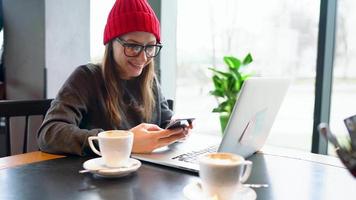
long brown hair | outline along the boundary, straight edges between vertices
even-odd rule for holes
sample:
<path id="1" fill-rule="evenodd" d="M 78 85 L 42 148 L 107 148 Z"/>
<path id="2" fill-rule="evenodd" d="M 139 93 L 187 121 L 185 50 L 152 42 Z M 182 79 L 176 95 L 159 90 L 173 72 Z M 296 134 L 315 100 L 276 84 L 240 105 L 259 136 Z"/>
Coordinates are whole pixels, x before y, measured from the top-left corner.
<path id="1" fill-rule="evenodd" d="M 123 91 L 121 87 L 123 82 L 119 75 L 122 67 L 117 65 L 114 59 L 112 41 L 105 45 L 105 51 L 102 63 L 102 68 L 104 80 L 106 91 L 106 106 L 108 110 L 108 114 L 111 120 L 114 125 L 119 126 L 120 123 L 124 114 L 123 109 L 124 104 L 123 99 Z M 140 116 L 147 122 L 151 120 L 155 104 L 155 100 L 154 95 L 153 86 L 155 78 L 154 64 L 152 60 L 143 70 L 141 75 L 136 78 L 138 82 L 139 86 L 139 97 L 141 102 L 138 109 Z"/>

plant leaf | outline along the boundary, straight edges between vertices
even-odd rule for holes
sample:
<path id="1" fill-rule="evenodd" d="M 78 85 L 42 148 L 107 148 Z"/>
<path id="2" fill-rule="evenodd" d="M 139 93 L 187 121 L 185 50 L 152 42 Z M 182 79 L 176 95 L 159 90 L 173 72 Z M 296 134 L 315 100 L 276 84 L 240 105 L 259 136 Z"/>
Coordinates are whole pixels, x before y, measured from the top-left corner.
<path id="1" fill-rule="evenodd" d="M 243 83 L 243 81 L 239 81 L 241 80 L 237 81 L 236 81 L 234 86 L 234 90 L 236 93 L 237 94 L 240 90 Z"/>
<path id="2" fill-rule="evenodd" d="M 249 53 L 248 53 L 243 60 L 242 64 L 245 66 L 246 65 L 250 64 L 253 60 L 252 55 Z"/>
<path id="3" fill-rule="evenodd" d="M 218 89 L 222 88 L 222 84 L 223 80 L 219 77 L 220 76 L 214 75 L 212 78 L 214 85 L 215 88 Z"/>
<path id="4" fill-rule="evenodd" d="M 236 75 L 234 74 L 233 74 L 227 79 L 228 85 L 228 89 L 229 91 L 233 91 L 235 87 L 236 82 L 240 82 L 239 81 Z"/>
<path id="5" fill-rule="evenodd" d="M 214 108 L 213 111 L 214 112 L 226 112 L 225 108 L 226 110 L 225 106 L 226 108 L 227 102 L 226 101 L 221 103 L 217 106 L 219 107 Z"/>
<path id="6" fill-rule="evenodd" d="M 244 74 L 241 76 L 241 80 L 244 81 L 252 76 L 252 74 Z"/>
<path id="7" fill-rule="evenodd" d="M 226 56 L 223 58 L 225 63 L 226 63 L 230 70 L 234 70 L 238 71 L 241 65 L 241 61 L 238 59 L 232 56 Z"/>
<path id="8" fill-rule="evenodd" d="M 230 74 L 226 72 L 223 72 L 214 68 L 207 68 L 217 74 L 221 75 L 225 77 L 228 77 Z"/>
<path id="9" fill-rule="evenodd" d="M 220 97 L 224 97 L 224 95 L 223 91 L 219 90 L 213 90 L 215 91 L 210 91 L 209 93 L 214 96 Z"/>

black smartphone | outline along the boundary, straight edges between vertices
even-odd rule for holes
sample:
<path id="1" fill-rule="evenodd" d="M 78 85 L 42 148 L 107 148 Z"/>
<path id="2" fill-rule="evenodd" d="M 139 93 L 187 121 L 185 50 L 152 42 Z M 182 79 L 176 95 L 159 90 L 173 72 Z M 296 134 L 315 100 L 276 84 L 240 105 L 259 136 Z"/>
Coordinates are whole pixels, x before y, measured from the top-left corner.
<path id="1" fill-rule="evenodd" d="M 174 119 L 170 120 L 166 127 L 166 129 L 174 129 L 179 128 L 186 127 L 192 124 L 192 121 L 196 119 L 194 118 L 183 118 L 179 119 Z"/>

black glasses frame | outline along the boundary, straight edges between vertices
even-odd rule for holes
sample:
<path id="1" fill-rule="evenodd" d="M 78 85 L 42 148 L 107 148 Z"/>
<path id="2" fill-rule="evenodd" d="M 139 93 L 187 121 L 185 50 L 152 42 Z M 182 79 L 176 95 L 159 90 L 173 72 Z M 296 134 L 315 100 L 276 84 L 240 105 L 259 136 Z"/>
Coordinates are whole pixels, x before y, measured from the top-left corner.
<path id="1" fill-rule="evenodd" d="M 140 55 L 143 50 L 145 51 L 146 55 L 147 58 L 151 58 L 156 57 L 159 53 L 163 45 L 158 43 L 158 44 L 151 45 L 153 44 L 143 45 L 134 43 L 130 43 L 125 41 L 120 38 L 115 38 L 116 41 L 124 47 L 124 54 L 128 57 L 136 57 Z M 134 55 L 128 55 L 127 52 L 127 48 L 137 48 L 137 46 L 140 50 Z M 150 53 L 146 50 L 149 48 L 151 48 L 154 47 L 156 48 L 155 53 L 154 55 L 150 55 Z"/>

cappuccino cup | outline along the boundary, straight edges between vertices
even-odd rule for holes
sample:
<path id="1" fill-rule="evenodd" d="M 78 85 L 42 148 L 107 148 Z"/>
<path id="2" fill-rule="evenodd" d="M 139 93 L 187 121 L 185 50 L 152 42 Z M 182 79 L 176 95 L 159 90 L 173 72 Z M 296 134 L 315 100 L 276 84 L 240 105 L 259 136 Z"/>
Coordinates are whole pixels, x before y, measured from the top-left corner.
<path id="1" fill-rule="evenodd" d="M 243 183 L 247 180 L 251 173 L 252 167 L 252 162 L 246 160 L 241 156 L 235 154 L 229 153 L 212 153 L 202 156 L 199 160 L 199 165 L 200 169 L 199 174 L 201 181 L 202 189 L 206 198 L 215 198 L 220 200 L 224 200 L 237 199 L 238 191 Z"/>
<path id="2" fill-rule="evenodd" d="M 97 154 L 103 158 L 104 164 L 108 167 L 114 167 L 112 168 L 126 166 L 128 161 L 131 154 L 133 143 L 133 133 L 129 131 L 119 130 L 111 130 L 109 131 L 105 131 L 101 132 L 96 136 L 90 136 L 88 139 L 89 144 L 93 152 Z M 98 140 L 100 151 L 96 148 L 93 142 L 94 140 Z"/>

